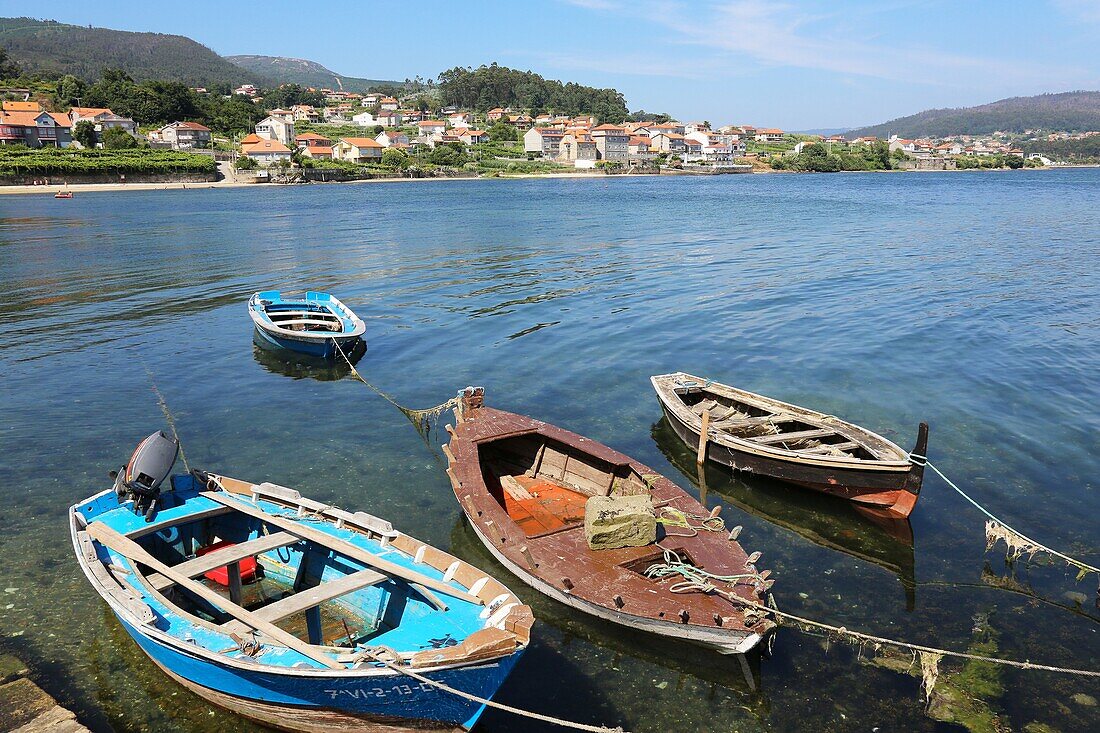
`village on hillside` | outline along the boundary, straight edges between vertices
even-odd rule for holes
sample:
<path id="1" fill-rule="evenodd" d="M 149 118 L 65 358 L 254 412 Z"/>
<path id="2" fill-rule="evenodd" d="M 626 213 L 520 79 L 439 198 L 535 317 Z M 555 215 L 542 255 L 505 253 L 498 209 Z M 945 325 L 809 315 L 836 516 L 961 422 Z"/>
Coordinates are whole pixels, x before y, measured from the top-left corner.
<path id="1" fill-rule="evenodd" d="M 914 139 L 810 135 L 744 124 L 713 126 L 708 121 L 680 122 L 658 114 L 651 119 L 606 123 L 591 115 L 567 115 L 501 107 L 479 112 L 446 105 L 433 109 L 381 93 L 359 93 L 328 89 L 306 89 L 324 105 L 296 104 L 268 109 L 249 134 L 226 136 L 195 120 L 180 119 L 149 128 L 106 107 L 72 107 L 62 112 L 48 110 L 26 90 L 1 89 L 6 98 L 0 115 L 0 145 L 28 148 L 139 149 L 204 154 L 212 158 L 204 173 L 214 175 L 214 165 L 237 181 L 288 182 L 397 176 L 538 174 L 596 170 L 608 173 L 750 172 L 768 170 L 952 170 L 956 168 L 1050 166 L 1060 163 L 1038 153 L 1025 153 L 1018 136 L 1000 132 L 985 136 L 961 136 L 939 139 Z M 262 90 L 246 83 L 232 92 L 262 108 Z M 1100 133 L 1038 133 L 1052 140 L 1094 136 Z M 195 95 L 211 94 L 205 88 L 193 88 Z M 19 182 L 36 172 L 28 167 Z"/>

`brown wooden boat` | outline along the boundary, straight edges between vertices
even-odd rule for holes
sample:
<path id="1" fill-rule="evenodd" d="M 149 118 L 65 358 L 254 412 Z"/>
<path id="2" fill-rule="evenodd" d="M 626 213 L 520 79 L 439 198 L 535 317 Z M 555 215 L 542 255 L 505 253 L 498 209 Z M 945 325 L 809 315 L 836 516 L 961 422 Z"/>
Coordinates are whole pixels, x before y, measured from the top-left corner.
<path id="1" fill-rule="evenodd" d="M 688 530 L 678 527 L 659 529 L 656 545 L 591 551 L 583 531 L 586 499 L 599 495 L 648 493 L 661 514 L 668 507 L 702 519 L 709 513 L 686 491 L 639 462 L 593 440 L 531 418 L 482 406 L 482 390 L 463 391 L 449 445 L 444 446 L 452 488 L 479 539 L 507 569 L 540 592 L 579 610 L 628 627 L 691 642 L 728 654 L 747 652 L 769 637 L 775 625 L 763 611 L 752 611 L 717 593 L 672 592 L 681 575 L 656 579 L 646 576 L 647 569 L 665 562 L 667 550 L 694 567 L 717 576 L 745 576 L 733 582 L 713 581 L 724 591 L 757 604 L 771 604 L 769 572 L 758 572 L 749 556 L 727 531 Z"/>
<path id="2" fill-rule="evenodd" d="M 650 378 L 663 409 L 678 437 L 693 446 L 699 445 L 705 419 L 708 425 L 705 458 L 738 469 L 804 486 L 854 501 L 892 517 L 908 517 L 915 505 L 923 482 L 924 461 L 914 462 L 904 450 L 882 436 L 833 416 L 684 373 L 680 372 Z M 914 454 L 926 456 L 928 424 L 920 423 Z"/>

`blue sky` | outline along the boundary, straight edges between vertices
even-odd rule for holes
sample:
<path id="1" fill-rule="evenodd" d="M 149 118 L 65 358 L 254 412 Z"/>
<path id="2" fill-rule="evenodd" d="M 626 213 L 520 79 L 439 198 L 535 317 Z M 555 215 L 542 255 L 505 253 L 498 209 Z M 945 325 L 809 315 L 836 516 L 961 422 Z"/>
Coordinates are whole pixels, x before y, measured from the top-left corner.
<path id="1" fill-rule="evenodd" d="M 72 2 L 61 0 L 50 3 L 49 17 L 63 22 L 187 35 L 223 54 L 249 53 L 311 58 L 342 74 L 373 78 L 433 77 L 446 68 L 493 62 L 536 71 L 546 76 L 622 90 L 632 110 L 664 111 L 685 120 L 706 119 L 714 123 L 746 123 L 795 130 L 872 124 L 932 107 L 974 105 L 1010 96 L 1083 89 L 1100 89 L 1100 0 L 929 2 L 897 0 L 714 0 L 517 0 L 377 2 L 325 1 L 247 3 L 195 1 L 184 4 Z M 2 14 L 13 15 L 34 10 L 14 5 Z"/>

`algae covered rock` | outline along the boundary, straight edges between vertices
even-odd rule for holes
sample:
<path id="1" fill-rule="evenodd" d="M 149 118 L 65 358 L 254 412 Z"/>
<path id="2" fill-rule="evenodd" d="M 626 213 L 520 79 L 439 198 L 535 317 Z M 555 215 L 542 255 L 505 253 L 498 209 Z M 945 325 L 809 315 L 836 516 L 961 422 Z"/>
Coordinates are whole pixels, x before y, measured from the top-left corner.
<path id="1" fill-rule="evenodd" d="M 585 516 L 584 531 L 589 547 L 594 550 L 644 546 L 656 542 L 656 521 L 651 498 L 648 494 L 627 496 L 592 496 L 585 503 Z"/>

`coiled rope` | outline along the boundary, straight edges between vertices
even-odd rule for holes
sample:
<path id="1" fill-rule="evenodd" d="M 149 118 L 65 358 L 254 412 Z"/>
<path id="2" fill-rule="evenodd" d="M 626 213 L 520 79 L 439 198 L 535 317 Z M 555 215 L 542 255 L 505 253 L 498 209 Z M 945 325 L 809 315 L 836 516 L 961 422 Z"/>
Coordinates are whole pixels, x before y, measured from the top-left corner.
<path id="1" fill-rule="evenodd" d="M 363 651 L 364 655 L 392 670 L 423 683 L 467 700 L 523 717 L 557 725 L 562 727 L 594 733 L 626 733 L 622 727 L 609 728 L 605 726 L 580 723 L 522 709 L 500 703 L 465 692 L 429 678 L 398 665 L 383 656 L 391 651 L 384 649 L 367 648 Z"/>
<path id="2" fill-rule="evenodd" d="M 1025 535 L 994 515 L 960 488 L 924 456 L 910 452 L 909 458 L 915 465 L 929 468 L 963 498 L 988 518 L 986 525 L 987 551 L 993 548 L 998 541 L 1003 541 L 1008 549 L 1009 559 L 1014 560 L 1026 554 L 1029 559 L 1038 553 L 1043 553 L 1059 558 L 1078 570 L 1077 581 L 1082 581 L 1090 572 L 1100 576 L 1100 568 L 1070 556 L 1036 541 Z"/>

